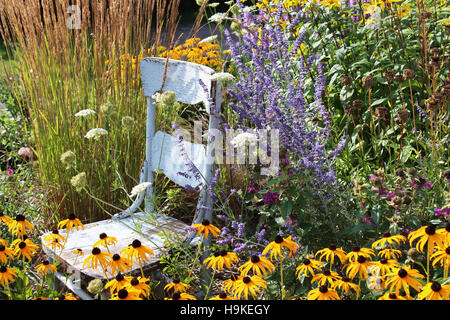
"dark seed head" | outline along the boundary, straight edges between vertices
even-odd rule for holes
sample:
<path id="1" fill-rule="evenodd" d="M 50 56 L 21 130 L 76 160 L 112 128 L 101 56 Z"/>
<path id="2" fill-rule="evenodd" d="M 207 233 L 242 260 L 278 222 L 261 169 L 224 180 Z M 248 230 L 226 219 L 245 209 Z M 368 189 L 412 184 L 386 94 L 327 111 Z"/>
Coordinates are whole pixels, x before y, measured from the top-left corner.
<path id="1" fill-rule="evenodd" d="M 213 256 L 214 254 L 214 257 L 219 257 L 220 256 L 220 252 L 214 252 Z"/>
<path id="2" fill-rule="evenodd" d="M 242 281 L 246 284 L 248 284 L 251 280 L 251 278 L 247 276 L 245 276 Z"/>
<path id="3" fill-rule="evenodd" d="M 75 220 L 76 218 L 77 217 L 73 214 L 70 214 L 68 217 L 69 220 Z"/>
<path id="4" fill-rule="evenodd" d="M 4 245 L 0 245 L 0 252 L 1 252 L 5 251 L 6 247 Z"/>
<path id="5" fill-rule="evenodd" d="M 308 265 L 312 262 L 308 259 L 305 259 L 303 262 L 304 265 Z"/>
<path id="6" fill-rule="evenodd" d="M 381 258 L 380 261 L 381 264 L 386 264 L 388 260 L 385 258 Z"/>
<path id="7" fill-rule="evenodd" d="M 397 299 L 397 297 L 395 293 L 390 293 L 389 296 L 390 299 Z"/>
<path id="8" fill-rule="evenodd" d="M 49 265 L 50 264 L 48 260 L 45 260 L 45 262 L 44 260 L 42 264 L 45 265 Z"/>
<path id="9" fill-rule="evenodd" d="M 177 292 L 173 294 L 172 297 L 173 300 L 179 300 L 181 298 L 181 294 L 178 292 Z"/>
<path id="10" fill-rule="evenodd" d="M 436 230 L 436 227 L 434 225 L 430 225 L 426 227 L 425 232 L 429 235 L 434 235 Z"/>
<path id="11" fill-rule="evenodd" d="M 131 285 L 135 286 L 139 284 L 139 281 L 135 276 L 130 282 Z"/>
<path id="12" fill-rule="evenodd" d="M 128 291 L 126 289 L 122 289 L 118 291 L 118 297 L 121 299 L 125 299 L 128 295 Z"/>
<path id="13" fill-rule="evenodd" d="M 59 234 L 59 231 L 58 230 L 54 230 L 53 229 L 52 234 Z"/>
<path id="14" fill-rule="evenodd" d="M 26 242 L 22 241 L 23 242 L 20 242 L 18 246 L 20 249 L 24 249 L 26 246 Z"/>
<path id="15" fill-rule="evenodd" d="M 253 255 L 251 258 L 251 262 L 254 263 L 258 263 L 260 261 L 260 257 L 256 255 Z"/>
<path id="16" fill-rule="evenodd" d="M 322 293 L 326 293 L 328 291 L 328 287 L 324 285 L 323 285 L 319 287 L 319 291 Z"/>
<path id="17" fill-rule="evenodd" d="M 220 253 L 221 256 L 223 257 L 227 255 L 228 254 L 226 250 L 221 250 Z"/>
<path id="18" fill-rule="evenodd" d="M 361 264 L 365 262 L 366 260 L 367 259 L 363 256 L 359 255 L 357 259 L 357 262 Z"/>
<path id="19" fill-rule="evenodd" d="M 112 258 L 115 262 L 116 261 L 120 260 L 120 258 L 121 258 L 119 254 L 118 255 L 117 253 L 113 255 Z"/>
<path id="20" fill-rule="evenodd" d="M 436 292 L 439 292 L 440 291 L 442 287 L 441 287 L 440 283 L 436 282 L 433 282 L 431 286 L 431 289 Z"/>
<path id="21" fill-rule="evenodd" d="M 388 231 L 384 233 L 383 236 L 384 237 L 386 238 L 391 236 L 391 235 L 389 231 Z"/>
<path id="22" fill-rule="evenodd" d="M 208 219 L 203 219 L 202 224 L 202 225 L 206 226 L 210 225 L 210 223 Z"/>
<path id="23" fill-rule="evenodd" d="M 450 246 L 448 247 L 447 247 L 445 251 L 447 255 L 448 253 L 450 256 Z"/>
<path id="24" fill-rule="evenodd" d="M 224 292 L 220 292 L 219 296 L 221 299 L 225 299 L 227 296 L 228 295 Z"/>
<path id="25" fill-rule="evenodd" d="M 95 247 L 96 248 L 93 248 L 91 253 L 94 255 L 97 255 L 101 253 L 101 250 L 99 248 Z"/>
<path id="26" fill-rule="evenodd" d="M 324 275 L 328 276 L 332 275 L 331 274 L 330 270 L 324 270 L 323 273 Z"/>
<path id="27" fill-rule="evenodd" d="M 115 280 L 119 282 L 124 280 L 124 275 L 120 273 L 118 273 L 115 278 Z"/>
<path id="28" fill-rule="evenodd" d="M 277 235 L 274 240 L 276 244 L 277 243 L 279 244 L 283 242 L 283 238 L 279 235 Z"/>
<path id="29" fill-rule="evenodd" d="M 360 247 L 358 246 L 354 246 L 352 249 L 353 252 L 359 252 L 360 251 Z"/>
<path id="30" fill-rule="evenodd" d="M 407 276 L 407 271 L 405 269 L 401 268 L 398 272 L 398 276 L 401 278 L 403 278 Z"/>
<path id="31" fill-rule="evenodd" d="M 131 245 L 134 247 L 132 248 L 139 248 L 141 246 L 141 242 L 140 241 L 136 239 L 136 240 L 133 241 Z"/>
<path id="32" fill-rule="evenodd" d="M 107 234 L 105 233 L 101 233 L 99 236 L 100 239 L 105 239 L 107 236 Z"/>
<path id="33" fill-rule="evenodd" d="M 7 272 L 7 268 L 4 266 L 0 266 L 0 273 L 4 273 Z"/>
<path id="34" fill-rule="evenodd" d="M 25 221 L 25 217 L 23 215 L 19 214 L 20 215 L 17 215 L 15 219 L 17 222 L 21 222 Z"/>
<path id="35" fill-rule="evenodd" d="M 448 232 L 450 232 L 450 223 L 449 221 L 446 225 L 445 230 Z"/>
<path id="36" fill-rule="evenodd" d="M 333 251 L 337 249 L 335 248 L 337 248 L 335 244 L 330 244 L 328 248 Z"/>

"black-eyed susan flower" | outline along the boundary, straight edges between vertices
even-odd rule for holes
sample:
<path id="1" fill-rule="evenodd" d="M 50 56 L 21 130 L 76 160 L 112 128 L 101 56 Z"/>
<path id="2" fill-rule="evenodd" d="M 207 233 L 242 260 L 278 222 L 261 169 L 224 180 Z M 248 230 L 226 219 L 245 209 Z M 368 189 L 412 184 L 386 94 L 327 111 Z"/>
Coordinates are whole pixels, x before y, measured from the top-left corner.
<path id="1" fill-rule="evenodd" d="M 399 264 L 397 260 L 391 259 L 381 258 L 380 260 L 376 261 L 374 261 L 373 265 L 378 269 L 377 271 L 379 272 L 381 276 L 383 276 L 388 273 L 392 272 L 392 270 L 399 267 Z"/>
<path id="2" fill-rule="evenodd" d="M 380 274 L 380 270 L 375 266 L 371 266 L 370 271 L 370 275 L 366 282 L 367 286 L 368 289 L 377 292 L 382 293 L 386 287 L 385 282 L 385 276 L 384 276 Z"/>
<path id="3" fill-rule="evenodd" d="M 179 292 L 186 292 L 190 287 L 190 285 L 182 282 L 180 280 L 177 276 L 176 278 L 174 278 L 172 282 L 167 284 L 164 288 L 165 291 L 170 292 L 168 291 Z"/>
<path id="4" fill-rule="evenodd" d="M 316 252 L 315 257 L 319 256 L 319 260 L 322 261 L 323 258 L 332 265 L 334 264 L 334 261 L 335 257 L 338 257 L 342 264 L 346 261 L 347 257 L 345 251 L 339 248 L 337 248 L 335 244 L 331 244 L 328 248 L 325 248 L 320 250 Z"/>
<path id="5" fill-rule="evenodd" d="M 123 288 L 119 290 L 118 290 L 116 294 L 113 294 L 110 300 L 142 300 L 141 296 L 140 298 L 140 293 L 138 290 L 134 290 L 129 288 Z"/>
<path id="6" fill-rule="evenodd" d="M 377 300 L 408 300 L 404 297 L 400 296 L 400 295 L 393 292 L 387 292 Z"/>
<path id="7" fill-rule="evenodd" d="M 233 297 L 229 296 L 226 292 L 223 291 L 221 292 L 217 295 L 209 299 L 210 300 L 237 300 Z"/>
<path id="8" fill-rule="evenodd" d="M 227 252 L 226 250 L 222 250 L 219 252 L 215 252 L 212 256 L 205 259 L 203 263 L 205 264 L 207 269 L 211 268 L 211 267 L 216 270 L 223 270 L 224 266 L 224 265 L 229 269 L 230 269 L 232 264 L 240 262 L 239 261 L 239 259 L 236 253 L 232 252 Z"/>
<path id="9" fill-rule="evenodd" d="M 67 219 L 63 220 L 62 221 L 58 223 L 58 228 L 61 229 L 65 227 L 66 228 L 66 232 L 69 232 L 73 230 L 74 227 L 77 231 L 80 229 L 80 228 L 84 230 L 84 226 L 80 220 L 73 214 L 70 214 Z"/>
<path id="10" fill-rule="evenodd" d="M 362 256 L 367 259 L 371 259 L 375 254 L 374 250 L 373 250 L 369 248 L 362 248 L 358 246 L 354 246 L 351 252 L 347 253 L 347 258 L 350 262 L 354 262 L 357 260 L 359 256 Z"/>
<path id="11" fill-rule="evenodd" d="M 20 258 L 30 260 L 31 262 L 32 257 L 36 254 L 38 247 L 38 246 L 34 244 L 31 240 L 27 239 L 26 240 L 18 242 L 15 248 L 14 253 L 16 257 L 20 259 Z"/>
<path id="12" fill-rule="evenodd" d="M 5 264 L 7 264 L 8 258 L 9 257 L 10 259 L 14 259 L 14 251 L 10 248 L 3 244 L 4 243 L 0 244 L 0 261 Z"/>
<path id="13" fill-rule="evenodd" d="M 195 296 L 192 295 L 185 292 L 175 292 L 169 297 L 163 298 L 166 300 L 197 300 Z"/>
<path id="14" fill-rule="evenodd" d="M 317 260 L 313 259 L 304 259 L 302 264 L 297 267 L 296 270 L 296 274 L 299 279 L 303 274 L 306 277 L 308 277 L 308 273 L 312 276 L 316 275 L 315 274 L 314 269 L 318 270 L 322 270 L 321 269 L 324 265 L 323 263 Z"/>
<path id="15" fill-rule="evenodd" d="M 361 255 L 359 255 L 356 260 L 351 262 L 347 265 L 346 266 L 346 272 L 347 276 L 351 279 L 353 279 L 358 275 L 360 280 L 366 280 L 368 277 L 368 270 L 369 266 L 374 264 L 365 257 Z"/>
<path id="16" fill-rule="evenodd" d="M 133 277 L 125 276 L 119 272 L 114 278 L 106 283 L 104 287 L 105 289 L 109 289 L 111 294 L 112 295 L 118 292 L 118 291 L 126 286 L 132 278 Z"/>
<path id="17" fill-rule="evenodd" d="M 112 258 L 111 254 L 110 254 L 106 252 L 102 252 L 99 248 L 96 247 L 92 249 L 91 253 L 84 261 L 82 267 L 85 268 L 85 266 L 95 269 L 97 268 L 99 264 L 104 269 L 102 270 L 106 270 L 106 267 L 109 265 Z"/>
<path id="18" fill-rule="evenodd" d="M 441 235 L 443 242 L 448 241 L 449 244 L 450 242 L 450 222 L 448 222 L 444 228 L 441 228 L 436 231 L 437 234 Z"/>
<path id="19" fill-rule="evenodd" d="M 251 271 L 257 275 L 266 277 L 268 274 L 268 272 L 271 273 L 275 270 L 275 266 L 267 259 L 263 256 L 253 255 L 248 262 L 244 263 L 243 265 L 239 267 L 239 270 L 243 276 L 246 276 L 250 270 Z"/>
<path id="20" fill-rule="evenodd" d="M 111 246 L 116 244 L 117 242 L 117 238 L 115 237 L 109 236 L 105 233 L 101 233 L 99 236 L 99 240 L 94 243 L 93 247 L 98 247 L 102 246 L 108 248 L 108 246 Z"/>
<path id="21" fill-rule="evenodd" d="M 78 300 L 76 296 L 75 297 L 72 293 L 68 293 L 66 294 L 62 294 L 59 296 L 54 299 L 56 300 Z"/>
<path id="22" fill-rule="evenodd" d="M 280 257 L 284 257 L 283 256 L 282 252 L 283 248 L 287 248 L 289 251 L 288 257 L 291 257 L 293 253 L 294 255 L 299 247 L 299 245 L 298 244 L 291 240 L 291 236 L 290 236 L 286 238 L 281 237 L 283 236 L 277 235 L 274 240 L 268 244 L 262 252 L 262 255 L 268 255 L 266 254 L 270 252 L 270 259 L 271 261 L 276 260 Z"/>
<path id="23" fill-rule="evenodd" d="M 245 276 L 235 282 L 233 291 L 233 295 L 238 299 L 241 299 L 242 294 L 246 300 L 248 296 L 249 291 L 254 298 L 261 292 L 262 288 L 267 289 L 266 281 L 256 274 L 252 276 Z"/>
<path id="24" fill-rule="evenodd" d="M 332 289 L 339 289 L 346 293 L 347 294 L 352 290 L 355 292 L 359 292 L 360 289 L 358 285 L 350 281 L 350 279 L 344 276 L 334 282 L 332 286 Z"/>
<path id="25" fill-rule="evenodd" d="M 78 249 L 80 248 L 73 250 L 72 253 L 77 256 L 82 256 L 84 254 L 82 249 Z"/>
<path id="26" fill-rule="evenodd" d="M 128 259 L 120 256 L 118 253 L 112 255 L 112 258 L 109 264 L 111 268 L 111 274 L 115 274 L 117 270 L 118 271 L 122 273 L 126 273 L 131 267 L 132 265 L 131 260 Z"/>
<path id="27" fill-rule="evenodd" d="M 7 216 L 5 216 L 3 212 L 0 212 L 0 222 L 4 223 L 7 227 L 13 220 L 11 217 Z"/>
<path id="28" fill-rule="evenodd" d="M 242 275 L 235 273 L 237 274 L 231 274 L 230 278 L 227 279 L 220 282 L 219 284 L 222 290 L 227 293 L 231 295 L 235 284 L 237 280 L 242 279 L 243 277 Z"/>
<path id="29" fill-rule="evenodd" d="M 422 284 L 416 278 L 425 278 L 417 269 L 413 269 L 409 266 L 405 266 L 403 267 L 394 269 L 394 270 L 386 275 L 387 278 L 386 283 L 386 287 L 390 288 L 390 291 L 394 291 L 398 295 L 402 287 L 408 297 L 410 295 L 410 286 L 416 290 L 416 291 L 420 291 Z"/>
<path id="30" fill-rule="evenodd" d="M 126 285 L 125 283 L 125 288 L 131 288 L 138 291 L 145 297 L 147 297 L 149 292 L 150 292 L 150 287 L 148 283 L 150 282 L 150 279 L 143 277 L 139 276 L 137 277 L 133 277 Z"/>
<path id="31" fill-rule="evenodd" d="M 54 242 L 61 243 L 61 244 L 65 243 L 66 239 L 64 236 L 60 235 L 58 230 L 53 230 L 52 233 L 49 234 L 43 237 L 44 242 L 48 243 L 49 242 Z"/>
<path id="32" fill-rule="evenodd" d="M 444 245 L 438 247 L 431 257 L 433 267 L 434 265 L 435 267 L 438 263 L 446 269 L 450 268 L 450 241 L 447 240 Z"/>
<path id="33" fill-rule="evenodd" d="M 389 247 L 396 244 L 399 245 L 402 243 L 406 242 L 406 237 L 402 235 L 391 235 L 390 232 L 385 232 L 382 238 L 373 242 L 372 245 L 372 249 L 374 249 L 378 247 L 383 248 Z"/>
<path id="34" fill-rule="evenodd" d="M 27 231 L 31 232 L 34 228 L 34 226 L 28 221 L 27 221 L 23 215 L 19 214 L 13 220 L 12 219 L 8 225 L 9 230 L 12 235 L 15 235 L 22 236 L 27 234 Z"/>
<path id="35" fill-rule="evenodd" d="M 55 265 L 51 264 L 50 263 L 47 259 L 40 264 L 38 264 L 35 268 L 37 272 L 43 275 L 54 273 L 58 272 L 57 271 L 57 269 Z"/>
<path id="36" fill-rule="evenodd" d="M 427 243 L 429 248 L 428 253 L 431 254 L 433 250 L 435 245 L 439 245 L 443 243 L 443 238 L 442 234 L 437 233 L 435 225 L 427 225 L 429 226 L 424 226 L 415 231 L 409 233 L 408 237 L 410 245 L 412 246 L 412 244 L 415 240 L 419 239 L 416 244 L 416 248 L 419 252 L 423 252 L 425 246 Z"/>
<path id="37" fill-rule="evenodd" d="M 17 275 L 14 269 L 13 268 L 9 268 L 5 266 L 0 266 L 0 282 L 3 287 L 9 287 L 9 283 L 12 282 L 14 282 Z"/>
<path id="38" fill-rule="evenodd" d="M 60 242 L 58 237 L 53 237 L 43 246 L 50 248 L 54 251 L 57 249 L 58 249 L 62 250 L 64 247 L 64 242 Z"/>
<path id="39" fill-rule="evenodd" d="M 418 294 L 417 298 L 420 300 L 450 300 L 450 285 L 442 285 L 438 282 L 436 281 L 432 281 L 434 282 L 428 283 L 423 287 L 422 291 Z"/>
<path id="40" fill-rule="evenodd" d="M 196 224 L 192 225 L 192 227 L 197 229 L 197 236 L 203 235 L 207 239 L 210 232 L 214 237 L 217 237 L 220 233 L 221 232 L 220 229 L 213 225 L 212 225 L 208 219 L 203 219 L 203 220 L 200 224 Z"/>
<path id="41" fill-rule="evenodd" d="M 338 273 L 334 271 L 330 270 L 327 269 L 322 272 L 317 274 L 312 278 L 311 283 L 318 281 L 319 286 L 320 285 L 326 285 L 328 282 L 331 286 L 336 280 L 340 279 L 340 277 Z"/>
<path id="42" fill-rule="evenodd" d="M 140 260 L 144 261 L 149 259 L 150 258 L 146 255 L 153 255 L 154 253 L 152 249 L 142 244 L 140 240 L 135 239 L 130 245 L 122 250 L 121 253 L 124 257 L 129 258 L 132 262 L 140 259 Z"/>
<path id="43" fill-rule="evenodd" d="M 402 256 L 402 252 L 399 250 L 397 249 L 387 248 L 382 250 L 381 249 L 378 253 L 378 256 L 382 258 L 388 259 L 397 259 Z"/>
<path id="44" fill-rule="evenodd" d="M 334 289 L 330 288 L 325 285 L 322 285 L 318 288 L 310 290 L 307 296 L 307 300 L 340 300 L 340 298 L 338 294 Z"/>

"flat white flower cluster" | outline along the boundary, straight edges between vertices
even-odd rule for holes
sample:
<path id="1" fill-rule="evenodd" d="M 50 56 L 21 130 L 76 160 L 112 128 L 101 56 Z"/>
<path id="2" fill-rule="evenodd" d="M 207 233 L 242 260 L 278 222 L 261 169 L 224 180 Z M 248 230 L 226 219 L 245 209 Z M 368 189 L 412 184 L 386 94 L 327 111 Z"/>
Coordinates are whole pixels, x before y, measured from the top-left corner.
<path id="1" fill-rule="evenodd" d="M 104 129 L 100 128 L 96 128 L 92 129 L 86 133 L 85 138 L 90 139 L 99 140 L 101 136 L 107 135 L 108 133 L 108 131 Z"/>
<path id="2" fill-rule="evenodd" d="M 75 114 L 75 117 L 86 117 L 90 115 L 96 114 L 96 112 L 94 110 L 90 109 L 85 109 L 80 111 Z"/>
<path id="3" fill-rule="evenodd" d="M 132 188 L 130 196 L 133 197 L 145 191 L 151 184 L 150 182 L 146 182 L 139 184 Z"/>

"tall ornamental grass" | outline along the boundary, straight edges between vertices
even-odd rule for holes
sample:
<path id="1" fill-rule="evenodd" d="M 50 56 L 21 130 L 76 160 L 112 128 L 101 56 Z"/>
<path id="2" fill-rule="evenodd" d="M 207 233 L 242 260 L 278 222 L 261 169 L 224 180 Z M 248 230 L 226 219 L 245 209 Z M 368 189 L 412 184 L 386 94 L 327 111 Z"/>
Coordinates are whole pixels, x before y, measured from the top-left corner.
<path id="1" fill-rule="evenodd" d="M 52 191 L 49 201 L 50 213 L 58 219 L 73 213 L 87 222 L 104 218 L 106 212 L 111 214 L 128 205 L 127 193 L 137 182 L 144 157 L 145 137 L 146 102 L 139 83 L 139 67 L 124 55 L 136 56 L 143 51 L 151 55 L 160 43 L 171 44 L 177 23 L 179 0 L 156 0 L 72 1 L 64 0 L 58 1 L 0 0 L 1 33 L 7 41 L 8 50 L 15 60 L 14 76 L 20 79 L 14 88 L 15 94 L 24 98 L 21 108 L 24 115 L 28 115 L 32 141 L 37 157 L 38 172 L 42 183 Z M 81 192 L 80 183 L 88 192 Z"/>

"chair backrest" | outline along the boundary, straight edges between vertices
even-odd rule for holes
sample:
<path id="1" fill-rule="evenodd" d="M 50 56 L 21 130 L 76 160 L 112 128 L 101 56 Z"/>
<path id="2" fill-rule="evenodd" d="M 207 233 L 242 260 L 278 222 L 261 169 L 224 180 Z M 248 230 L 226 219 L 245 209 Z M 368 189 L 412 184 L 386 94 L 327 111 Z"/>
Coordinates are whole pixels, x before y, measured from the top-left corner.
<path id="1" fill-rule="evenodd" d="M 211 118 L 209 98 L 208 94 L 212 96 L 212 100 L 219 109 L 221 101 L 217 101 L 217 97 L 221 96 L 221 87 L 212 80 L 212 76 L 215 72 L 210 68 L 198 64 L 175 60 L 159 58 L 146 58 L 141 61 L 140 67 L 142 83 L 144 94 L 147 98 L 146 156 L 144 167 L 144 181 L 153 183 L 153 171 L 160 170 L 175 183 L 183 187 L 196 187 L 202 184 L 197 177 L 190 172 L 193 164 L 198 170 L 202 178 L 209 182 L 214 172 L 211 163 L 207 161 L 208 147 L 201 144 L 195 144 L 188 141 L 182 141 L 184 152 L 183 155 L 179 140 L 170 134 L 161 131 L 155 132 L 155 103 L 152 97 L 156 92 L 161 92 L 171 91 L 175 92 L 177 101 L 188 104 L 204 103 L 206 109 L 210 116 L 209 128 L 215 127 L 217 121 Z M 153 211 L 151 198 L 153 194 L 153 187 L 151 186 L 146 190 L 145 203 L 146 210 Z M 209 202 L 204 193 L 201 197 L 202 202 Z M 207 93 L 200 83 L 200 79 L 208 91 Z M 186 156 L 191 163 L 187 163 Z"/>

